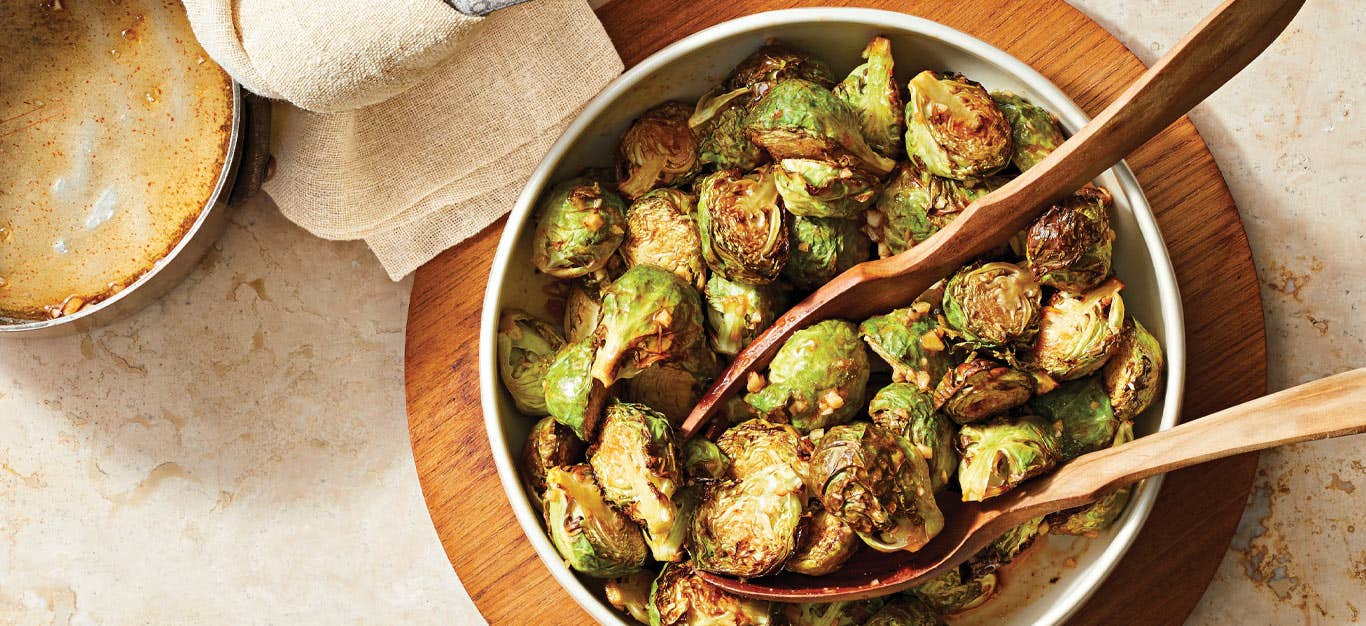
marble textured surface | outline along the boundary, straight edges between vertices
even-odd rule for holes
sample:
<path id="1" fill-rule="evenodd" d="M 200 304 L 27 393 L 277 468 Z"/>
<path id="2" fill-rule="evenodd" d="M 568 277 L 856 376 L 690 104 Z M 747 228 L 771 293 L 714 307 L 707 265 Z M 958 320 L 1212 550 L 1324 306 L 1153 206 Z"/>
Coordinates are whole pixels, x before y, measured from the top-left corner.
<path id="1" fill-rule="evenodd" d="M 482 623 L 440 548 L 424 508 L 408 445 L 402 387 L 403 324 L 409 284 L 390 282 L 362 245 L 319 242 L 287 222 L 263 199 L 237 212 L 227 233 L 194 275 L 164 300 L 132 318 L 84 336 L 0 344 L 0 624 L 256 623 Z M 1348 0 L 1312 0 L 1273 49 L 1193 114 L 1241 206 L 1258 262 L 1268 326 L 1273 390 L 1363 364 L 1365 324 L 1357 311 L 1366 280 L 1361 258 L 1365 196 L 1355 184 L 1366 165 L 1366 132 L 1357 117 L 1366 77 L 1361 11 Z M 1356 490 L 1366 484 L 1359 439 L 1296 446 L 1265 454 L 1243 524 L 1191 624 L 1300 623 L 1359 623 L 1366 600 L 1366 502 Z M 1076 5 L 1114 32 L 1147 62 L 1155 59 L 1219 0 L 1074 0 Z"/>

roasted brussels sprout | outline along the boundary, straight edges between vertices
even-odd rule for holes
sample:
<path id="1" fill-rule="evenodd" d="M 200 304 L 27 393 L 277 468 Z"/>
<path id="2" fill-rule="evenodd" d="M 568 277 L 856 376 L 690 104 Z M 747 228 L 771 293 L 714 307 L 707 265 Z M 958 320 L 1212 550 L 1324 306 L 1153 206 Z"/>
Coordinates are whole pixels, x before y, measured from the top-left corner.
<path id="1" fill-rule="evenodd" d="M 594 577 L 605 578 L 620 577 L 638 571 L 645 561 L 647 549 L 640 527 L 606 503 L 591 468 L 585 464 L 550 469 L 546 475 L 547 488 L 543 497 L 545 520 L 552 542 L 561 556 L 572 569 Z"/>
<path id="2" fill-rule="evenodd" d="M 1024 251 L 1027 266 L 1041 284 L 1071 292 L 1081 292 L 1096 286 L 1110 274 L 1114 234 L 1110 228 L 1108 210 L 1112 202 L 1110 194 L 1102 188 L 1087 185 L 1068 198 L 1050 208 L 1026 230 Z"/>
<path id="3" fill-rule="evenodd" d="M 974 577 L 994 572 L 1002 566 L 1008 564 L 1016 557 L 1034 544 L 1035 542 L 1049 528 L 1043 523 L 1045 518 L 1039 517 L 1015 527 L 1003 534 L 970 559 L 968 566 Z"/>
<path id="4" fill-rule="evenodd" d="M 633 377 L 649 366 L 659 362 L 681 360 L 691 355 L 695 345 L 703 336 L 701 304 L 698 292 L 671 272 L 649 265 L 637 265 L 628 270 L 604 292 L 601 319 L 595 334 L 602 342 L 592 365 L 592 376 L 606 388 L 618 380 Z"/>
<path id="5" fill-rule="evenodd" d="M 746 120 L 746 127 L 752 141 L 764 148 L 776 159 L 803 158 L 828 160 L 844 166 L 861 168 L 879 177 L 889 173 L 895 165 L 895 161 L 879 154 L 870 147 L 863 137 L 857 117 L 847 104 L 824 86 L 801 79 L 787 79 L 776 83 L 751 109 Z"/>
<path id="6" fill-rule="evenodd" d="M 1114 353 L 1104 366 L 1103 377 L 1112 407 L 1117 418 L 1123 420 L 1132 420 L 1152 403 L 1160 388 L 1164 363 L 1162 348 L 1153 335 L 1135 319 L 1130 318 L 1125 323 Z"/>
<path id="7" fill-rule="evenodd" d="M 772 324 L 781 311 L 782 295 L 775 287 L 767 285 L 753 285 L 729 280 L 719 273 L 713 273 L 708 280 L 705 288 L 706 312 L 709 331 L 708 335 L 712 349 L 721 354 L 734 355 Z"/>
<path id="8" fill-rule="evenodd" d="M 653 626 L 680 626 L 709 624 L 747 626 L 766 626 L 771 623 L 772 605 L 766 601 L 753 600 L 731 595 L 707 582 L 697 575 L 690 563 L 667 563 L 651 587 L 649 607 L 649 623 Z"/>
<path id="9" fill-rule="evenodd" d="M 1031 406 L 1038 414 L 1052 422 L 1059 442 L 1060 460 L 1064 462 L 1086 453 L 1111 446 L 1121 423 L 1115 416 L 1105 390 L 1098 378 L 1088 378 L 1062 384 L 1050 393 L 1036 397 L 1031 402 Z"/>
<path id="10" fill-rule="evenodd" d="M 939 176 L 961 180 L 986 177 L 1004 168 L 1009 163 L 1014 151 L 1011 124 L 982 86 L 959 74 L 943 75 L 924 70 L 909 81 L 906 105 L 906 148 L 908 155 L 921 161 L 929 171 Z"/>
<path id="11" fill-rule="evenodd" d="M 656 266 L 671 271 L 700 291 L 706 281 L 706 266 L 702 257 L 700 237 L 692 215 L 696 201 L 695 196 L 683 191 L 665 188 L 652 190 L 639 198 L 630 206 L 626 215 L 626 236 L 619 250 L 628 266 L 644 264 Z"/>
<path id="12" fill-rule="evenodd" d="M 747 174 L 734 170 L 722 170 L 703 178 L 698 184 L 697 223 L 700 233 L 704 258 L 709 268 L 730 280 L 750 284 L 766 284 L 776 279 L 787 260 L 789 252 L 788 234 L 773 175 L 768 167 Z"/>
<path id="13" fill-rule="evenodd" d="M 726 430 L 717 440 L 717 446 L 729 462 L 729 477 L 741 480 L 774 469 L 785 475 L 795 476 L 800 479 L 806 474 L 801 437 L 790 425 L 772 422 L 761 419 L 753 419 L 736 425 Z"/>
<path id="14" fill-rule="evenodd" d="M 646 368 L 627 382 L 624 395 L 627 400 L 648 406 L 664 415 L 672 425 L 679 426 L 701 397 L 710 381 L 710 377 L 705 378 L 678 363 L 657 363 Z"/>
<path id="15" fill-rule="evenodd" d="M 623 577 L 609 580 L 605 583 L 604 592 L 609 603 L 618 610 L 626 613 L 638 622 L 644 624 L 650 624 L 649 611 L 650 593 L 655 577 L 654 571 L 643 570 Z"/>
<path id="16" fill-rule="evenodd" d="M 731 169 L 751 170 L 768 161 L 767 153 L 751 141 L 745 128 L 746 106 L 752 93 L 748 88 L 743 87 L 729 91 L 708 93 L 698 102 L 689 123 L 698 138 L 699 160 L 704 164 L 710 164 L 719 169 Z"/>
<path id="17" fill-rule="evenodd" d="M 850 421 L 861 410 L 869 374 L 869 363 L 862 343 L 853 324 L 842 320 L 826 320 L 796 332 L 783 344 L 770 363 L 767 385 L 759 391 L 746 395 L 746 402 L 766 415 L 786 420 L 802 433 Z"/>
<path id="18" fill-rule="evenodd" d="M 625 203 L 617 194 L 605 188 L 602 184 L 581 177 L 566 181 L 555 187 L 539 207 L 539 217 L 532 241 L 532 261 L 538 270 L 558 278 L 571 278 L 587 274 L 603 267 L 624 239 L 625 231 L 624 223 Z"/>
<path id="19" fill-rule="evenodd" d="M 671 186 L 686 182 L 700 169 L 697 141 L 689 124 L 692 108 L 680 102 L 666 102 L 647 111 L 630 126 L 621 139 L 617 151 L 617 168 L 618 188 L 627 199 L 635 200 L 657 186 Z"/>
<path id="20" fill-rule="evenodd" d="M 544 380 L 544 394 L 548 412 L 560 423 L 571 429 L 578 438 L 588 441 L 594 433 L 608 395 L 606 387 L 592 378 L 591 370 L 595 354 L 595 340 L 591 337 L 582 341 L 564 346 L 558 353 L 547 370 Z"/>
<path id="21" fill-rule="evenodd" d="M 700 437 L 695 437 L 683 443 L 680 461 L 686 475 L 691 481 L 708 480 L 719 480 L 725 477 L 729 470 L 730 461 L 714 442 Z"/>
<path id="22" fill-rule="evenodd" d="M 531 491 L 538 503 L 546 488 L 545 475 L 552 468 L 572 465 L 578 463 L 582 458 L 585 443 L 573 435 L 572 430 L 556 421 L 551 417 L 546 417 L 537 422 L 532 428 L 523 447 L 523 478 L 529 491 Z"/>
<path id="23" fill-rule="evenodd" d="M 1131 492 L 1128 486 L 1109 493 L 1092 503 L 1079 507 L 1053 513 L 1046 517 L 1050 534 L 1093 536 L 1112 525 L 1128 504 Z M 1117 431 L 1113 444 L 1117 446 L 1133 440 L 1132 422 L 1123 422 Z"/>
<path id="24" fill-rule="evenodd" d="M 953 614 L 980 606 L 992 597 L 997 588 L 997 577 L 993 572 L 975 576 L 970 573 L 969 565 L 965 563 L 958 568 L 952 569 L 928 582 L 913 588 L 912 592 L 933 610 L 941 614 Z"/>
<path id="25" fill-rule="evenodd" d="M 677 465 L 677 455 L 670 426 L 664 416 L 643 405 L 617 402 L 607 408 L 596 443 L 590 451 L 589 462 L 601 486 L 604 498 L 642 527 L 653 556 L 657 561 L 676 561 L 683 558 L 682 545 L 667 541 L 677 520 L 678 512 L 672 498 L 683 480 Z"/>
<path id="26" fill-rule="evenodd" d="M 1010 123 L 1014 146 L 1013 163 L 1022 172 L 1040 162 L 1067 139 L 1056 116 L 1042 107 L 1037 106 L 1022 97 L 1007 91 L 991 93 L 992 100 Z"/>
<path id="27" fill-rule="evenodd" d="M 877 196 L 877 179 L 859 170 L 826 161 L 813 159 L 792 158 L 779 161 L 774 169 L 775 181 L 785 209 L 795 215 L 814 217 L 850 219 L 861 216 L 863 211 Z"/>
<path id="28" fill-rule="evenodd" d="M 936 611 L 913 594 L 906 594 L 893 597 L 887 600 L 880 610 L 867 621 L 863 622 L 863 626 L 937 626 L 944 623 Z"/>
<path id="29" fill-rule="evenodd" d="M 930 392 L 953 364 L 944 338 L 945 333 L 936 316 L 931 314 L 931 305 L 925 301 L 881 315 L 872 317 L 860 324 L 859 331 L 865 342 L 892 367 L 894 381 L 911 383 L 922 390 Z"/>
<path id="30" fill-rule="evenodd" d="M 903 436 L 927 463 L 932 488 L 936 491 L 947 484 L 957 468 L 958 460 L 954 444 L 955 429 L 952 423 L 934 408 L 932 396 L 910 383 L 894 383 L 879 390 L 869 405 L 869 412 L 873 423 L 888 433 Z"/>
<path id="31" fill-rule="evenodd" d="M 934 175 L 915 158 L 898 166 L 896 172 L 881 192 L 874 207 L 865 214 L 867 232 L 878 245 L 878 256 L 885 258 L 902 252 L 927 239 L 954 219 L 974 201 L 999 186 L 1002 181 L 996 177 L 965 182 Z"/>
<path id="32" fill-rule="evenodd" d="M 567 343 L 575 343 L 581 341 L 591 336 L 600 321 L 601 311 L 601 293 L 580 281 L 576 280 L 569 284 L 565 299 L 563 324 Z"/>
<path id="33" fill-rule="evenodd" d="M 565 344 L 553 326 L 537 319 L 520 310 L 510 309 L 501 313 L 497 336 L 499 371 L 501 380 L 511 396 L 518 410 L 527 414 L 544 414 L 546 410 L 543 379 L 556 353 Z"/>
<path id="34" fill-rule="evenodd" d="M 847 601 L 840 601 L 825 603 L 788 603 L 778 605 L 781 622 L 785 626 L 863 626 L 887 601 L 882 598 L 872 598 L 867 600 Z"/>
<path id="35" fill-rule="evenodd" d="M 846 102 L 859 118 L 861 130 L 870 147 L 884 156 L 894 158 L 901 153 L 904 128 L 904 107 L 894 73 L 890 41 L 884 37 L 873 37 L 862 53 L 865 63 L 857 67 L 834 89 L 834 93 Z"/>
<path id="36" fill-rule="evenodd" d="M 761 48 L 739 63 L 732 71 L 725 84 L 728 90 L 746 88 L 750 90 L 756 100 L 766 94 L 773 85 L 785 79 L 796 78 L 812 82 L 828 88 L 835 84 L 834 76 L 825 64 L 804 51 L 797 50 L 781 44 L 770 44 Z"/>
<path id="37" fill-rule="evenodd" d="M 1001 414 L 1028 401 L 1035 389 L 1035 379 L 1028 374 L 986 359 L 972 358 L 949 371 L 939 383 L 934 392 L 934 405 L 940 410 L 960 424 L 972 423 L 992 416 Z"/>
<path id="38" fill-rule="evenodd" d="M 869 259 L 870 240 L 860 231 L 856 222 L 845 219 L 793 216 L 789 220 L 789 238 L 791 242 L 791 253 L 782 273 L 797 289 L 814 290 L 843 272 Z"/>
<path id="39" fill-rule="evenodd" d="M 1059 460 L 1059 446 L 1051 424 L 1037 416 L 1024 416 L 1013 420 L 963 426 L 959 432 L 960 466 L 958 472 L 963 501 L 981 501 L 1005 493 L 1027 479 L 1052 469 Z"/>
<path id="40" fill-rule="evenodd" d="M 829 574 L 839 569 L 853 554 L 858 546 L 858 539 L 854 530 L 837 517 L 818 507 L 803 524 L 796 549 L 785 565 L 786 570 L 806 575 L 817 576 Z"/>
<path id="41" fill-rule="evenodd" d="M 1031 357 L 1033 365 L 1058 380 L 1064 381 L 1082 377 L 1099 370 L 1119 345 L 1125 318 L 1125 308 L 1119 292 L 1123 285 L 1115 278 L 1084 294 L 1075 296 L 1062 292 L 1055 293 L 1043 311 L 1037 339 Z"/>
<path id="42" fill-rule="evenodd" d="M 1013 264 L 1004 262 L 976 263 L 962 268 L 948 280 L 943 301 L 943 309 L 947 322 L 961 333 L 964 340 L 973 345 L 1002 348 L 1030 344 L 1037 333 L 1040 319 L 1041 289 L 1030 273 Z"/>

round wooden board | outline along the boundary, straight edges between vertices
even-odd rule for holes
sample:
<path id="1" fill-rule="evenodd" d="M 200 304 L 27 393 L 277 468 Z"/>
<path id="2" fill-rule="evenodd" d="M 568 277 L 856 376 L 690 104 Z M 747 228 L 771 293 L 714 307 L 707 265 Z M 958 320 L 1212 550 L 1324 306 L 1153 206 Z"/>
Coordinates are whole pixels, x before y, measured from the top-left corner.
<path id="1" fill-rule="evenodd" d="M 420 480 L 435 528 L 458 575 L 486 619 L 493 624 L 574 624 L 591 622 L 543 567 L 517 524 L 497 477 L 483 426 L 479 400 L 477 338 L 482 296 L 496 243 L 505 221 L 501 220 L 417 270 L 407 324 L 406 387 L 410 434 Z M 1244 229 L 1218 168 L 1194 127 L 1184 118 L 1126 159 L 1143 186 L 1166 239 L 1183 296 L 1189 356 L 1183 415 L 1190 420 L 1266 393 L 1266 346 L 1258 281 Z M 729 19 L 765 10 L 813 5 L 854 5 L 904 11 L 952 26 L 987 41 L 1038 69 L 1093 116 L 1145 71 L 1142 63 L 1108 32 L 1061 0 L 871 0 L 859 2 L 730 1 L 615 0 L 598 12 L 628 67 L 682 36 Z M 1242 513 L 1256 466 L 1255 453 L 1173 473 L 1165 482 L 1154 512 L 1121 564 L 1075 618 L 1074 623 L 1182 623 L 1202 595 L 1227 548 Z"/>

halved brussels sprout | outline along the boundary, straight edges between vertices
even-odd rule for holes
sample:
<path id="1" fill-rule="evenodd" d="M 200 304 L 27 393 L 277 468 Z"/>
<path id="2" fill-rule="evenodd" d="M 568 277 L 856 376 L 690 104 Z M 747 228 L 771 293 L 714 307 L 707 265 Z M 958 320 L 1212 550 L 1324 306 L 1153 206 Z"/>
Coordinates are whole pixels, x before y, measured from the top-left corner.
<path id="1" fill-rule="evenodd" d="M 766 94 L 773 85 L 785 79 L 796 78 L 812 82 L 827 87 L 832 87 L 835 82 L 834 76 L 824 63 L 806 52 L 776 43 L 764 46 L 740 62 L 732 71 L 725 84 L 729 90 L 745 88 L 750 90 L 756 100 Z"/>
<path id="2" fill-rule="evenodd" d="M 567 343 L 579 342 L 591 336 L 600 321 L 601 311 L 601 292 L 585 284 L 580 280 L 575 280 L 569 284 L 565 299 L 563 324 Z"/>
<path id="3" fill-rule="evenodd" d="M 710 345 L 718 354 L 735 355 L 771 324 L 782 311 L 782 293 L 771 285 L 753 285 L 729 280 L 719 273 L 713 273 L 707 281 L 705 292 Z"/>
<path id="4" fill-rule="evenodd" d="M 711 92 L 699 100 L 689 123 L 698 138 L 699 159 L 702 163 L 715 165 L 719 169 L 731 169 L 752 170 L 768 160 L 767 153 L 751 141 L 745 128 L 746 104 L 752 94 L 749 88 L 743 87 L 723 92 Z"/>
<path id="5" fill-rule="evenodd" d="M 717 440 L 717 447 L 729 461 L 728 476 L 735 479 L 742 480 L 773 468 L 802 480 L 806 473 L 806 463 L 804 459 L 801 437 L 791 426 L 759 419 L 753 419 L 736 425 L 726 430 Z"/>
<path id="6" fill-rule="evenodd" d="M 1012 129 L 1012 136 L 1015 148 L 1012 161 L 1019 170 L 1023 172 L 1041 161 L 1063 143 L 1066 139 L 1057 117 L 1045 109 L 1033 104 L 1024 98 L 1008 91 L 1000 91 L 991 93 L 992 99 L 1009 122 Z"/>
<path id="7" fill-rule="evenodd" d="M 787 603 L 778 605 L 781 621 L 786 626 L 863 626 L 887 602 L 883 597 L 852 601 L 840 601 L 825 603 Z"/>
<path id="8" fill-rule="evenodd" d="M 943 529 L 944 519 L 936 504 L 927 466 L 924 459 L 905 439 L 865 422 L 830 427 L 822 437 L 810 461 L 809 485 L 820 497 L 825 510 L 844 521 L 871 547 L 880 551 L 918 550 Z"/>
<path id="9" fill-rule="evenodd" d="M 975 576 L 970 573 L 969 564 L 965 563 L 958 568 L 954 568 L 924 584 L 913 588 L 912 592 L 933 610 L 941 614 L 953 614 L 980 606 L 992 597 L 997 588 L 997 577 L 993 572 Z"/>
<path id="10" fill-rule="evenodd" d="M 677 522 L 678 510 L 672 499 L 682 482 L 671 427 L 663 415 L 643 405 L 617 402 L 607 408 L 598 438 L 589 455 L 589 462 L 601 486 L 604 498 L 642 527 L 653 556 L 657 561 L 677 561 L 683 558 L 682 545 L 668 541 L 671 532 Z"/>
<path id="11" fill-rule="evenodd" d="M 1051 207 L 1026 230 L 1024 252 L 1028 267 L 1041 283 L 1067 292 L 1081 292 L 1100 284 L 1110 274 L 1114 234 L 1109 225 L 1108 210 L 1112 203 L 1110 194 L 1102 188 L 1087 185 L 1066 199 Z"/>
<path id="12" fill-rule="evenodd" d="M 527 414 L 544 414 L 546 410 L 543 381 L 546 371 L 564 342 L 554 327 L 519 310 L 509 309 L 501 313 L 497 336 L 499 371 L 502 382 L 512 398 L 518 410 Z"/>
<path id="13" fill-rule="evenodd" d="M 650 624 L 649 611 L 650 593 L 655 577 L 655 573 L 648 570 L 643 570 L 623 577 L 609 580 L 605 583 L 604 592 L 609 603 L 619 611 L 625 612 L 638 622 L 644 624 Z"/>
<path id="14" fill-rule="evenodd" d="M 664 361 L 677 361 L 688 357 L 703 335 L 701 306 L 698 292 L 671 272 L 649 265 L 637 265 L 629 269 L 604 292 L 601 320 L 595 334 L 602 342 L 592 366 L 592 376 L 606 387 L 621 379 L 632 378 L 651 365 Z"/>
<path id="15" fill-rule="evenodd" d="M 877 179 L 859 170 L 825 161 L 813 159 L 790 158 L 779 161 L 774 169 L 775 181 L 784 206 L 791 214 L 812 217 L 851 219 L 861 216 L 862 212 L 877 196 Z"/>
<path id="16" fill-rule="evenodd" d="M 952 423 L 934 408 L 932 396 L 910 383 L 894 383 L 879 390 L 869 405 L 869 412 L 873 423 L 888 433 L 903 436 L 927 463 L 932 488 L 936 491 L 948 483 L 953 474 L 957 469 L 958 459 L 954 444 L 955 429 Z"/>
<path id="17" fill-rule="evenodd" d="M 647 111 L 630 126 L 619 142 L 617 153 L 617 168 L 618 188 L 627 199 L 635 200 L 657 186 L 671 186 L 686 182 L 700 169 L 697 141 L 688 122 L 692 112 L 688 105 L 677 102 L 666 102 Z"/>
<path id="18" fill-rule="evenodd" d="M 542 500 L 546 524 L 551 539 L 561 556 L 571 568 L 590 576 L 601 578 L 621 577 L 640 570 L 647 555 L 647 547 L 639 527 L 625 516 L 619 513 L 604 500 L 591 468 L 586 463 L 572 466 L 552 468 L 546 474 L 547 487 Z"/>
<path id="19" fill-rule="evenodd" d="M 776 159 L 801 158 L 829 160 L 844 166 L 863 169 L 877 176 L 887 175 L 894 167 L 895 161 L 875 152 L 863 138 L 857 117 L 847 104 L 824 86 L 801 79 L 787 79 L 776 83 L 751 109 L 746 120 L 746 127 L 752 141 L 764 148 Z"/>
<path id="20" fill-rule="evenodd" d="M 891 365 L 894 381 L 911 383 L 922 390 L 930 392 L 953 364 L 945 338 L 945 330 L 940 326 L 938 318 L 931 314 L 931 305 L 926 302 L 919 302 L 883 315 L 871 317 L 859 325 L 859 332 L 871 349 Z"/>
<path id="21" fill-rule="evenodd" d="M 701 238 L 704 258 L 709 268 L 730 280 L 751 284 L 766 284 L 776 279 L 788 258 L 789 244 L 783 211 L 771 170 L 766 167 L 747 174 L 737 170 L 722 170 L 703 178 L 698 184 L 697 223 Z"/>
<path id="22" fill-rule="evenodd" d="M 870 147 L 884 156 L 894 158 L 901 153 L 904 128 L 904 107 L 894 73 L 894 66 L 889 39 L 879 36 L 873 38 L 861 53 L 866 62 L 855 68 L 846 79 L 834 88 L 834 93 L 846 102 L 859 118 L 861 130 Z"/>
<path id="23" fill-rule="evenodd" d="M 836 276 L 869 258 L 870 241 L 860 230 L 856 222 L 845 219 L 793 216 L 789 220 L 789 238 L 791 242 L 791 250 L 788 262 L 783 269 L 783 274 L 799 289 L 814 290 L 832 279 Z"/>
<path id="24" fill-rule="evenodd" d="M 1112 445 L 1120 424 L 1113 411 L 1105 390 L 1098 378 L 1088 378 L 1062 384 L 1050 393 L 1036 397 L 1031 402 L 1031 407 L 1039 414 L 1055 424 L 1054 431 L 1058 433 L 1060 460 L 1065 462 L 1083 454 Z"/>
<path id="25" fill-rule="evenodd" d="M 647 367 L 636 376 L 628 381 L 624 396 L 631 402 L 643 404 L 662 413 L 673 426 L 680 425 L 704 393 L 712 377 L 704 377 L 692 371 L 680 363 L 662 362 Z"/>
<path id="26" fill-rule="evenodd" d="M 546 488 L 545 474 L 552 468 L 572 465 L 581 461 L 585 445 L 583 441 L 574 436 L 572 430 L 557 422 L 551 417 L 546 417 L 537 422 L 532 428 L 523 447 L 523 478 L 529 491 L 533 493 L 537 503 Z"/>
<path id="27" fill-rule="evenodd" d="M 702 257 L 700 237 L 692 215 L 697 200 L 692 194 L 675 189 L 654 189 L 640 197 L 630 206 L 626 215 L 626 237 L 619 249 L 628 267 L 643 264 L 656 266 L 671 271 L 700 291 L 706 281 L 706 266 Z"/>
<path id="28" fill-rule="evenodd" d="M 972 358 L 949 371 L 939 383 L 934 392 L 934 406 L 961 424 L 973 423 L 992 416 L 1001 414 L 1028 401 L 1035 390 L 1035 378 L 1023 372 L 986 359 Z"/>
<path id="29" fill-rule="evenodd" d="M 1117 418 L 1124 420 L 1132 420 L 1152 403 L 1161 386 L 1164 358 L 1161 346 L 1153 335 L 1135 319 L 1131 318 L 1125 323 L 1114 353 L 1104 366 L 1103 377 L 1110 401 Z"/>
<path id="30" fill-rule="evenodd" d="M 958 474 L 963 501 L 982 501 L 1009 491 L 1025 480 L 1048 471 L 1057 464 L 1059 457 L 1059 446 L 1050 423 L 1037 416 L 1023 416 L 1010 421 L 1000 421 L 984 425 L 972 424 L 963 426 L 959 433 L 959 447 L 962 455 Z"/>
<path id="31" fill-rule="evenodd" d="M 865 214 L 866 229 L 878 247 L 879 256 L 885 258 L 902 252 L 927 239 L 954 219 L 973 202 L 1002 184 L 1002 180 L 996 177 L 981 180 L 961 181 L 934 175 L 913 157 L 898 166 L 896 173 L 883 189 L 874 208 Z"/>
<path id="32" fill-rule="evenodd" d="M 1016 557 L 1034 544 L 1040 535 L 1048 531 L 1048 527 L 1044 522 L 1044 517 L 1039 517 L 1013 528 L 994 540 L 988 546 L 972 557 L 968 563 L 969 568 L 974 576 L 995 572 L 1000 567 L 1009 563 Z"/>
<path id="33" fill-rule="evenodd" d="M 876 614 L 863 624 L 863 626 L 938 626 L 944 623 L 935 610 L 929 606 L 922 600 L 912 594 L 906 594 L 891 597 Z"/>
<path id="34" fill-rule="evenodd" d="M 979 84 L 959 74 L 939 74 L 926 70 L 909 80 L 906 107 L 906 149 L 909 156 L 919 159 L 929 171 L 939 176 L 961 180 L 986 177 L 1004 168 L 1009 163 L 1014 151 L 1011 125 L 985 89 Z"/>
<path id="35" fill-rule="evenodd" d="M 962 333 L 963 339 L 971 345 L 1001 348 L 1030 344 L 1038 332 L 1042 293 L 1039 285 L 1030 273 L 1013 264 L 1004 262 L 975 263 L 962 268 L 949 279 L 943 301 L 943 310 L 948 323 Z"/>
<path id="36" fill-rule="evenodd" d="M 785 565 L 785 570 L 813 576 L 826 575 L 838 570 L 854 554 L 859 542 L 854 530 L 837 517 L 818 507 L 803 524 L 796 549 Z"/>
<path id="37" fill-rule="evenodd" d="M 745 401 L 764 414 L 789 421 L 799 432 L 850 422 L 863 406 L 870 365 L 865 350 L 852 323 L 841 320 L 825 320 L 794 333 L 778 351 L 770 363 L 767 385 L 759 391 L 746 396 Z"/>
<path id="38" fill-rule="evenodd" d="M 686 475 L 691 482 L 710 480 L 719 480 L 725 477 L 729 471 L 729 460 L 715 443 L 699 436 L 688 440 L 682 446 L 680 461 Z"/>
<path id="39" fill-rule="evenodd" d="M 591 370 L 596 351 L 595 339 L 591 335 L 588 339 L 564 346 L 556 355 L 544 377 L 544 392 L 547 410 L 556 421 L 571 429 L 578 438 L 588 441 L 594 433 L 608 395 L 606 387 L 592 378 Z"/>
<path id="40" fill-rule="evenodd" d="M 1078 297 L 1062 292 L 1055 293 L 1043 311 L 1036 342 L 1031 357 L 1034 366 L 1060 381 L 1070 380 L 1086 376 L 1100 369 L 1119 345 L 1125 318 L 1125 308 L 1119 292 L 1123 285 L 1115 278 Z"/>
<path id="41" fill-rule="evenodd" d="M 1082 506 L 1053 513 L 1047 516 L 1049 532 L 1053 534 L 1089 536 L 1093 537 L 1114 523 L 1128 504 L 1131 492 L 1128 486 L 1103 495 L 1098 501 Z M 1123 422 L 1118 430 L 1112 445 L 1119 446 L 1134 439 L 1131 422 Z"/>
<path id="42" fill-rule="evenodd" d="M 605 188 L 602 184 L 579 177 L 564 182 L 555 187 L 540 205 L 537 226 L 532 238 L 532 260 L 537 269 L 548 275 L 560 278 L 571 278 L 585 275 L 603 267 L 624 239 L 625 231 L 624 223 L 625 203 L 617 194 Z"/>
<path id="43" fill-rule="evenodd" d="M 722 625 L 766 626 L 772 622 L 772 607 L 769 602 L 748 599 L 732 595 L 710 584 L 697 575 L 690 563 L 667 563 L 654 582 L 650 590 L 649 623 L 653 626 L 679 626 L 713 624 Z"/>

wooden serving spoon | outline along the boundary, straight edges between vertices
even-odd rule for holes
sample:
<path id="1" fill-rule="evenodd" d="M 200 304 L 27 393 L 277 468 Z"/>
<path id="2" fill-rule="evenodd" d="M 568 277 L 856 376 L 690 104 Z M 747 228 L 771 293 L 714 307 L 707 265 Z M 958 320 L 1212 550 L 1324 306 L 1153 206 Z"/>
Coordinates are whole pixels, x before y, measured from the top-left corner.
<path id="1" fill-rule="evenodd" d="M 923 242 L 893 257 L 862 263 L 836 277 L 787 312 L 741 352 L 686 418 L 680 432 L 685 439 L 697 433 L 738 387 L 742 389 L 748 374 L 765 366 L 787 338 L 798 329 L 828 318 L 861 319 L 907 305 L 934 283 L 977 256 L 1001 244 L 1028 225 L 1052 203 L 1074 192 L 1179 118 L 1241 70 L 1279 35 L 1305 0 L 1228 0 L 1108 107 L 1048 157 L 1007 184 L 970 205 L 957 219 Z"/>
<path id="2" fill-rule="evenodd" d="M 1366 368 L 1360 368 L 1269 395 L 1118 446 L 1080 456 L 1046 477 L 1027 482 L 1004 495 L 978 503 L 960 503 L 952 493 L 938 501 L 945 517 L 945 528 L 920 551 L 885 553 L 863 550 L 837 572 L 820 578 L 789 573 L 747 581 L 700 572 L 707 581 L 735 594 L 786 602 L 824 602 L 881 596 L 919 584 L 961 564 L 1011 528 L 1049 513 L 1083 505 L 1112 491 L 1151 476 L 1250 451 L 1287 444 L 1366 432 Z"/>

